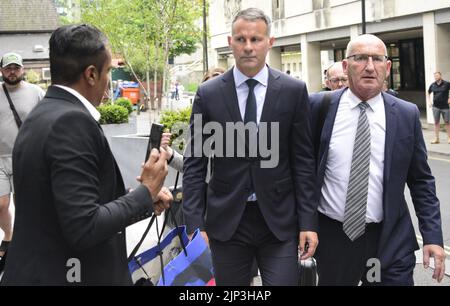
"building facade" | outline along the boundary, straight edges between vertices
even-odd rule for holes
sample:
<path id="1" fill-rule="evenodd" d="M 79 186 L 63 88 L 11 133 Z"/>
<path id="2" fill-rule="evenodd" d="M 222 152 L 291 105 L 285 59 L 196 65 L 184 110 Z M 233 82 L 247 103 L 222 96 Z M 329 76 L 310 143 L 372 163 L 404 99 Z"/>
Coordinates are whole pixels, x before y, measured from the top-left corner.
<path id="1" fill-rule="evenodd" d="M 345 56 L 345 48 L 350 39 L 362 33 L 362 2 L 365 2 L 366 32 L 377 35 L 385 42 L 388 48 L 388 54 L 393 63 L 389 81 L 390 87 L 398 91 L 400 97 L 416 103 L 422 111 L 427 113 L 428 122 L 432 122 L 431 110 L 426 107 L 426 89 L 434 81 L 433 72 L 441 71 L 444 79 L 450 79 L 450 8 L 450 0 L 436 0 L 430 1 L 414 0 L 277 0 L 209 0 L 210 45 L 212 58 L 211 63 L 228 68 L 235 63 L 227 42 L 227 37 L 230 33 L 233 16 L 239 10 L 251 7 L 257 7 L 265 11 L 272 19 L 272 34 L 276 38 L 274 46 L 270 52 L 267 60 L 270 65 L 285 72 L 290 69 L 291 75 L 306 81 L 310 92 L 321 90 L 323 83 L 323 72 L 332 62 L 342 60 Z"/>
<path id="2" fill-rule="evenodd" d="M 23 58 L 26 73 L 33 72 L 36 76 L 36 82 L 43 81 L 47 82 L 50 80 L 49 59 L 49 49 L 48 42 L 52 32 L 59 26 L 59 20 L 53 0 L 1 0 L 0 15 L 0 56 L 8 52 L 15 52 L 20 54 Z"/>

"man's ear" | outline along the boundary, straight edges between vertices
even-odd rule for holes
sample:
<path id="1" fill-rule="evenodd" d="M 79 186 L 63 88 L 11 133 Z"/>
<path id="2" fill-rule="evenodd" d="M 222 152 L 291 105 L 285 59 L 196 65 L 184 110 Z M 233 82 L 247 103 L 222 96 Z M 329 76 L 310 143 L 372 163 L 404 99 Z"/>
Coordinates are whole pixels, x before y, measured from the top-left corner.
<path id="1" fill-rule="evenodd" d="M 98 73 L 97 68 L 93 65 L 89 65 L 89 66 L 85 68 L 83 75 L 85 79 L 89 85 L 94 86 L 96 83 L 98 79 Z"/>

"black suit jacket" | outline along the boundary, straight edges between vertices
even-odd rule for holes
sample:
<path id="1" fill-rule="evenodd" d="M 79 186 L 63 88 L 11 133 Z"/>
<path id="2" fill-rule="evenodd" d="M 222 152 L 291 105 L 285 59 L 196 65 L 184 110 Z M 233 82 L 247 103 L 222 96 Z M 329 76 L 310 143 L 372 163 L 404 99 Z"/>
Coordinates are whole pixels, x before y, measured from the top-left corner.
<path id="1" fill-rule="evenodd" d="M 443 245 L 443 236 L 441 227 L 440 204 L 436 196 L 435 180 L 431 173 L 427 160 L 427 153 L 420 122 L 420 114 L 417 106 L 388 94 L 382 93 L 384 101 L 386 120 L 386 131 L 383 182 L 383 224 L 378 249 L 378 255 L 383 269 L 387 268 L 393 263 L 412 253 L 419 248 L 412 223 L 411 216 L 404 196 L 405 184 L 409 187 L 419 223 L 419 229 L 423 238 L 424 244 L 432 244 Z M 347 89 L 333 91 L 329 108 L 323 127 L 321 135 L 314 131 L 314 137 L 320 137 L 320 146 L 318 162 L 318 188 L 321 189 L 323 185 L 331 136 L 341 96 Z M 319 119 L 320 107 L 323 97 L 323 93 L 310 95 L 312 118 L 312 126 L 316 126 Z"/>
<path id="2" fill-rule="evenodd" d="M 127 265 L 125 230 L 127 226 L 150 214 L 152 207 L 152 200 L 147 188 L 143 186 L 124 196 L 125 192 L 121 175 L 111 151 L 99 125 L 76 97 L 61 88 L 51 86 L 43 100 L 29 115 L 22 125 L 13 150 L 13 160 L 14 182 L 16 194 L 16 210 L 13 239 L 9 249 L 2 284 L 7 285 L 131 285 L 131 280 Z M 66 275 L 74 277 L 76 268 L 69 260 L 73 258 L 79 261 L 81 270 L 79 274 L 81 282 L 69 283 Z"/>
<path id="3" fill-rule="evenodd" d="M 283 241 L 297 237 L 299 230 L 317 231 L 317 202 L 315 198 L 315 175 L 313 150 L 311 140 L 308 93 L 305 84 L 276 70 L 269 68 L 268 86 L 260 122 L 260 130 L 263 122 L 277 122 L 279 126 L 279 153 L 279 161 L 277 166 L 272 168 L 261 168 L 261 158 L 222 157 L 216 153 L 214 154 L 212 174 L 208 186 L 205 182 L 208 160 L 206 156 L 201 157 L 189 156 L 189 147 L 185 153 L 183 183 L 184 193 L 184 213 L 189 233 L 198 228 L 205 229 L 211 238 L 223 241 L 230 239 L 238 227 L 245 208 L 252 182 L 258 200 L 258 204 L 266 222 L 270 229 L 278 239 Z M 204 83 L 199 87 L 194 101 L 191 122 L 191 143 L 195 147 L 193 119 L 195 114 L 201 114 L 203 125 L 208 122 L 216 122 L 226 131 L 226 123 L 242 122 L 232 69 L 222 75 Z M 277 140 L 269 138 L 269 143 Z M 203 135 L 203 142 L 208 136 Z M 223 143 L 224 148 L 230 144 Z M 225 131 L 224 140 L 228 137 Z M 208 194 L 205 200 L 205 190 Z"/>

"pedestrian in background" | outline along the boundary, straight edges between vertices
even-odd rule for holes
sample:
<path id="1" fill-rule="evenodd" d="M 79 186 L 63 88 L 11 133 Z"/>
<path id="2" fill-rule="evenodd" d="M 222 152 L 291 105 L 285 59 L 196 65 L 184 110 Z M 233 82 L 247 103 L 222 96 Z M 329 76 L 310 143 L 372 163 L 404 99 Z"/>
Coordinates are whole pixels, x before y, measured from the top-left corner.
<path id="1" fill-rule="evenodd" d="M 0 228 L 4 232 L 4 236 L 0 246 L 0 257 L 3 257 L 7 249 L 12 238 L 12 217 L 9 208 L 10 200 L 10 196 L 14 191 L 12 165 L 12 149 L 19 129 L 28 114 L 44 96 L 45 92 L 38 86 L 27 82 L 23 80 L 24 75 L 23 58 L 17 53 L 8 53 L 3 55 L 0 62 L 0 70 L 4 81 L 0 87 Z"/>
<path id="2" fill-rule="evenodd" d="M 433 256 L 435 269 L 432 277 L 439 282 L 443 279 L 445 268 L 445 256 L 441 224 L 440 203 L 436 196 L 435 181 L 427 162 L 427 154 L 420 122 L 420 113 L 417 106 L 382 92 L 383 82 L 389 74 L 391 66 L 385 44 L 374 35 L 362 35 L 350 41 L 347 47 L 346 58 L 343 62 L 344 72 L 348 75 L 349 87 L 332 92 L 330 106 L 320 135 L 315 131 L 314 137 L 321 140 L 317 161 L 318 167 L 318 187 L 320 191 L 319 214 L 319 234 L 320 242 L 316 254 L 319 279 L 319 285 L 340 285 L 357 286 L 361 280 L 363 285 L 413 285 L 413 271 L 416 264 L 415 251 L 419 249 L 409 210 L 404 196 L 405 184 L 409 187 L 423 241 L 423 263 L 427 268 Z M 319 119 L 323 94 L 315 94 L 310 97 L 312 106 L 312 126 L 316 126 Z M 374 279 L 366 277 L 369 270 Z"/>
<path id="3" fill-rule="evenodd" d="M 331 90 L 335 90 L 343 88 L 348 86 L 348 79 L 346 74 L 344 73 L 341 60 L 332 64 L 326 71 L 326 83 L 327 87 Z"/>
<path id="4" fill-rule="evenodd" d="M 435 72 L 434 75 L 435 81 L 430 86 L 428 90 L 428 103 L 429 107 L 432 107 L 434 120 L 435 124 L 435 139 L 430 143 L 435 144 L 440 143 L 439 135 L 440 127 L 440 119 L 441 115 L 442 115 L 447 133 L 447 141 L 450 145 L 450 131 L 449 116 L 450 118 L 449 110 L 450 100 L 449 95 L 450 87 L 450 83 L 442 79 L 441 72 Z M 434 97 L 431 99 L 431 95 Z"/>

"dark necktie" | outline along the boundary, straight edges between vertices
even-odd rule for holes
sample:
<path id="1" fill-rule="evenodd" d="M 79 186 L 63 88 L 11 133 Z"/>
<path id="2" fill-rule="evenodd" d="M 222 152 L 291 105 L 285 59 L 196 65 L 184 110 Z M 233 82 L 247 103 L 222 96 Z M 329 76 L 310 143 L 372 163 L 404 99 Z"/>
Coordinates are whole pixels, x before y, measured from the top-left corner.
<path id="1" fill-rule="evenodd" d="M 245 81 L 248 86 L 249 90 L 246 105 L 244 119 L 244 124 L 245 124 L 249 122 L 253 122 L 257 123 L 257 111 L 256 98 L 254 93 L 254 89 L 255 87 L 258 83 L 258 81 L 254 79 L 249 79 Z"/>
<path id="2" fill-rule="evenodd" d="M 255 87 L 258 83 L 258 81 L 254 79 L 247 79 L 246 82 L 248 86 L 249 90 L 248 96 L 247 98 L 245 111 L 244 118 L 244 124 L 246 124 L 250 122 L 255 122 L 253 123 L 257 124 L 257 111 L 256 98 L 254 93 L 254 89 Z M 248 130 L 245 135 L 246 135 L 245 139 L 246 143 L 246 155 L 249 156 L 249 145 L 250 143 Z M 254 189 L 252 180 L 250 175 L 250 191 L 248 196 L 252 195 L 254 193 Z"/>
<path id="3" fill-rule="evenodd" d="M 365 231 L 365 224 L 368 190 L 370 159 L 370 129 L 367 117 L 366 110 L 369 105 L 365 101 L 358 104 L 360 111 L 357 129 L 353 151 L 352 161 L 344 216 L 343 229 L 347 236 L 353 241 L 360 237 Z"/>

